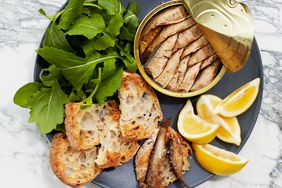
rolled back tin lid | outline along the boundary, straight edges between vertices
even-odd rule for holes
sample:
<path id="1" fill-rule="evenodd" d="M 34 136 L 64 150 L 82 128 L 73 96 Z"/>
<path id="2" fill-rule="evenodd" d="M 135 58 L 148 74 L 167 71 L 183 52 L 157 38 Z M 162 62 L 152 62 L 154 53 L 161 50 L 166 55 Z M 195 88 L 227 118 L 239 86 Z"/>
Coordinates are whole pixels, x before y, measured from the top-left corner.
<path id="1" fill-rule="evenodd" d="M 207 39 L 216 52 L 218 56 L 228 72 L 237 72 L 247 63 L 249 55 L 250 55 L 253 42 L 254 35 L 253 22 L 253 18 L 248 8 L 245 4 L 237 2 L 236 0 L 183 0 L 183 3 L 189 12 L 205 35 Z"/>

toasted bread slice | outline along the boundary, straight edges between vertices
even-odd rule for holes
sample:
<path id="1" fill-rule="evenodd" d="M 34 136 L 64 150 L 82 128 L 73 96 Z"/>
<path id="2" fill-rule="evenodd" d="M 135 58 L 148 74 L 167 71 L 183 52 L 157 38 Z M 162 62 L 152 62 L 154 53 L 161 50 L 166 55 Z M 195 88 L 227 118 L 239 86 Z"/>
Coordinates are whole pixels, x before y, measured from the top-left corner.
<path id="1" fill-rule="evenodd" d="M 135 157 L 135 166 L 136 178 L 139 184 L 144 184 L 148 168 L 150 157 L 152 151 L 159 131 L 159 128 L 156 128 L 154 132 L 151 135 L 143 144 L 138 151 Z"/>
<path id="2" fill-rule="evenodd" d="M 115 101 L 109 101 L 102 105 L 94 104 L 90 107 L 83 110 L 80 109 L 80 103 L 70 103 L 66 105 L 66 115 L 65 124 L 67 136 L 71 146 L 76 150 L 83 150 L 91 148 L 99 144 L 100 148 L 97 156 L 96 163 L 102 168 L 113 167 L 118 166 L 125 162 L 129 160 L 134 156 L 137 151 L 139 147 L 137 141 L 131 141 L 125 140 L 122 136 L 119 123 L 120 117 L 120 113 L 118 105 Z"/>
<path id="3" fill-rule="evenodd" d="M 80 186 L 89 182 L 95 178 L 101 172 L 101 168 L 98 167 L 94 160 L 98 153 L 98 147 L 94 147 L 88 150 L 80 151 L 73 150 L 68 141 L 66 135 L 61 133 L 56 133 L 52 140 L 50 152 L 50 160 L 51 166 L 56 176 L 62 181 L 66 184 L 75 187 Z"/>
<path id="4" fill-rule="evenodd" d="M 104 105 L 94 104 L 90 107 L 83 110 L 80 109 L 81 103 L 67 103 L 65 107 L 65 115 L 66 113 L 65 122 L 66 134 L 71 145 L 74 149 L 78 150 L 82 150 L 89 149 L 99 144 L 100 144 L 100 138 L 106 124 L 115 121 L 119 118 L 120 113 L 118 108 L 113 108 L 112 105 L 116 105 L 114 101 L 108 101 Z"/>
<path id="5" fill-rule="evenodd" d="M 119 166 L 128 161 L 135 155 L 140 145 L 136 142 L 138 141 L 130 140 L 126 140 L 122 135 L 119 122 L 120 120 L 120 112 L 118 109 L 118 105 L 115 101 L 111 103 L 111 107 L 116 113 L 115 118 L 112 120 L 107 120 L 106 116 L 105 118 L 105 122 L 106 122 L 104 126 L 105 127 L 100 139 L 101 146 L 96 160 L 95 161 L 98 165 L 98 166 L 103 168 L 114 167 Z"/>
<path id="6" fill-rule="evenodd" d="M 120 127 L 122 135 L 125 139 L 138 140 L 144 139 L 149 137 L 153 132 L 157 126 L 159 121 L 161 121 L 163 117 L 158 99 L 154 91 L 143 79 L 140 75 L 131 73 L 124 72 L 122 84 L 118 92 L 118 96 L 120 101 L 121 118 L 120 119 Z"/>

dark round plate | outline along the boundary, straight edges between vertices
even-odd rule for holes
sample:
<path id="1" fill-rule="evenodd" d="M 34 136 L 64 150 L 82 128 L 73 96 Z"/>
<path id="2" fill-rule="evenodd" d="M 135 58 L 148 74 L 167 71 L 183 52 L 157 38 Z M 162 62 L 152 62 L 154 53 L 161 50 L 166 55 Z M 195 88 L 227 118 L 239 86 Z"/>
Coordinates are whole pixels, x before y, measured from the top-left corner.
<path id="1" fill-rule="evenodd" d="M 226 73 L 219 83 L 206 93 L 213 94 L 223 98 L 225 97 L 239 87 L 252 80 L 255 78 L 260 77 L 261 80 L 259 93 L 255 102 L 248 111 L 238 117 L 239 123 L 240 121 L 242 142 L 240 146 L 238 147 L 234 145 L 225 143 L 217 139 L 212 142 L 212 144 L 221 148 L 237 153 L 241 150 L 251 133 L 255 125 L 260 109 L 263 91 L 263 68 L 259 49 L 256 40 L 254 40 L 253 48 L 248 62 L 243 69 L 236 73 Z M 133 159 L 117 168 L 106 169 L 92 182 L 106 188 L 133 188 L 138 187 L 135 175 L 134 169 Z M 159 99 L 164 116 L 164 119 L 170 118 L 172 123 L 172 127 L 176 128 L 178 113 L 185 103 L 187 99 L 174 98 L 158 93 Z M 189 160 L 191 164 L 191 170 L 184 175 L 184 178 L 188 185 L 192 187 L 199 185 L 215 175 L 204 170 L 197 162 L 194 156 L 190 156 Z M 151 10 L 164 1 L 162 0 L 137 0 L 137 2 L 140 6 L 140 11 L 139 16 L 140 20 L 144 18 L 146 14 L 150 12 Z M 41 57 L 37 56 L 34 73 L 34 79 L 38 81 L 38 76 L 41 69 L 46 66 L 46 62 Z M 169 185 L 169 187 L 182 187 L 178 181 Z M 120 0 L 125 6 L 131 0 Z M 198 97 L 191 98 L 193 103 L 199 98 Z M 51 133 L 47 138 L 51 139 L 52 135 Z"/>

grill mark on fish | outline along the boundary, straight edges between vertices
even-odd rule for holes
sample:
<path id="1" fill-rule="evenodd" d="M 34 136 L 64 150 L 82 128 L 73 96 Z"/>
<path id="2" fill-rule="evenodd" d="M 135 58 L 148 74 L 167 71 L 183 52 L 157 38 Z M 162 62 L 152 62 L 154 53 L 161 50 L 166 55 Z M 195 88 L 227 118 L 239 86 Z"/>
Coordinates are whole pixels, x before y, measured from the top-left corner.
<path id="1" fill-rule="evenodd" d="M 215 54 L 210 57 L 202 61 L 202 63 L 200 69 L 203 70 L 204 69 L 213 63 L 213 62 L 219 57 Z"/>
<path id="2" fill-rule="evenodd" d="M 215 54 L 215 52 L 213 48 L 208 44 L 191 55 L 191 57 L 188 63 L 188 67 L 192 66 L 201 61 L 202 61 Z"/>
<path id="3" fill-rule="evenodd" d="M 195 25 L 195 21 L 191 17 L 179 23 L 174 24 L 166 26 L 165 26 L 159 34 L 154 36 L 155 39 L 153 41 L 148 47 L 143 54 L 144 59 L 146 59 L 157 47 L 169 37 L 177 33 L 187 29 L 194 25 Z"/>
<path id="4" fill-rule="evenodd" d="M 193 85 L 194 82 L 200 70 L 201 62 L 200 62 L 196 64 L 191 67 L 190 66 L 186 72 L 185 76 L 180 86 L 177 90 L 177 91 L 182 92 L 189 92 L 189 91 Z"/>
<path id="5" fill-rule="evenodd" d="M 183 58 L 190 54 L 195 52 L 201 48 L 202 48 L 208 44 L 208 42 L 204 35 L 202 35 L 202 36 L 189 45 L 187 46 L 186 46 L 181 58 Z"/>
<path id="6" fill-rule="evenodd" d="M 175 34 L 167 39 L 156 51 L 147 61 L 146 66 L 145 64 L 145 69 L 148 73 L 149 74 L 153 76 L 153 78 L 155 78 L 159 76 L 164 69 L 166 65 L 168 60 L 171 56 L 173 47 L 174 47 L 176 39 L 177 39 L 177 34 Z"/>
<path id="7" fill-rule="evenodd" d="M 198 25 L 195 25 L 191 27 L 190 28 L 185 30 L 180 33 L 179 34 L 175 45 L 173 51 L 174 52 L 181 48 L 182 48 L 190 44 L 199 38 L 203 35 L 202 31 L 196 26 Z"/>
<path id="8" fill-rule="evenodd" d="M 191 91 L 195 91 L 200 89 L 208 85 L 216 76 L 219 68 L 221 64 L 219 60 L 217 60 L 214 62 L 209 66 L 202 70 L 191 89 Z"/>
<path id="9" fill-rule="evenodd" d="M 182 82 L 184 78 L 185 72 L 186 72 L 188 63 L 190 56 L 186 56 L 185 58 L 181 60 L 178 66 L 177 71 L 174 75 L 170 82 L 167 86 L 166 88 L 173 91 L 176 91 L 178 87 L 179 87 Z"/>
<path id="10" fill-rule="evenodd" d="M 181 49 L 174 53 L 168 61 L 163 71 L 155 80 L 156 82 L 160 84 L 163 88 L 167 86 L 177 70 L 177 68 L 179 64 L 181 55 L 182 55 L 183 49 Z"/>

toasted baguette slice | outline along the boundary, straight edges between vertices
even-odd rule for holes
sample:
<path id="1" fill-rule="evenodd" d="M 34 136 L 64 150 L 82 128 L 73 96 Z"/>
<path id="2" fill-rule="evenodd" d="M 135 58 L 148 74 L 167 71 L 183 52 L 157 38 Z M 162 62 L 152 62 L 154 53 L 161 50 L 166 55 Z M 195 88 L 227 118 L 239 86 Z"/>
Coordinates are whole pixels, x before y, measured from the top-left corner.
<path id="1" fill-rule="evenodd" d="M 111 106 L 116 105 L 114 101 L 108 101 L 104 105 L 94 104 L 90 107 L 83 110 L 80 109 L 81 103 L 70 103 L 66 104 L 65 108 L 65 112 L 66 116 L 65 121 L 66 134 L 71 145 L 74 149 L 78 150 L 82 150 L 89 149 L 99 144 L 100 144 L 100 139 L 106 125 L 108 123 L 115 121 L 119 118 L 120 113 L 118 109 Z"/>
<path id="2" fill-rule="evenodd" d="M 109 121 L 105 118 L 106 125 L 105 123 L 104 127 L 105 127 L 100 139 L 101 146 L 99 150 L 99 153 L 96 160 L 95 161 L 98 165 L 99 166 L 103 168 L 114 167 L 119 166 L 128 161 L 134 156 L 139 148 L 139 143 L 138 145 L 137 141 L 131 140 L 126 140 L 126 139 L 122 137 L 122 133 L 121 133 L 119 121 L 120 119 L 120 113 L 118 110 L 118 104 L 115 102 L 111 104 L 111 105 L 115 112 L 116 110 L 116 114 L 114 119 Z"/>
<path id="3" fill-rule="evenodd" d="M 120 101 L 120 108 L 121 112 L 120 125 L 122 135 L 125 139 L 138 140 L 144 139 L 149 137 L 153 132 L 157 126 L 159 121 L 161 121 L 163 117 L 158 99 L 153 89 L 137 74 L 135 74 L 124 72 L 123 78 L 122 85 L 118 92 L 118 96 Z"/>
<path id="4" fill-rule="evenodd" d="M 101 172 L 101 168 L 98 167 L 94 160 L 98 153 L 98 147 L 94 147 L 88 150 L 83 151 L 79 151 L 73 150 L 68 141 L 66 135 L 61 133 L 57 133 L 52 140 L 50 152 L 50 160 L 51 166 L 56 176 L 67 185 L 74 187 L 80 186 L 89 182 L 95 178 Z"/>

